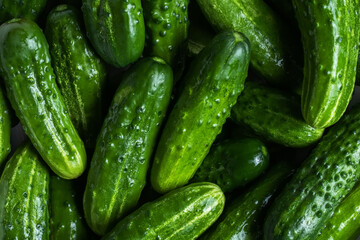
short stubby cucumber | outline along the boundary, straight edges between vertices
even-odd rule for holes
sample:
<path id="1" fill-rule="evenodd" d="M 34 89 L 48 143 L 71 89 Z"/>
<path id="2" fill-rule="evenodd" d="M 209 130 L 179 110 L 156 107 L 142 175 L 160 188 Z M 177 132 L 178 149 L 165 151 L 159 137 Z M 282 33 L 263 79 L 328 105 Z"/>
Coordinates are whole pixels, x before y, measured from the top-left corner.
<path id="1" fill-rule="evenodd" d="M 10 139 L 11 126 L 12 122 L 11 115 L 11 108 L 6 97 L 1 87 L 0 90 L 0 167 L 2 164 L 6 159 L 11 150 Z"/>
<path id="2" fill-rule="evenodd" d="M 301 101 L 298 96 L 257 83 L 248 81 L 245 85 L 245 89 L 239 97 L 237 104 L 233 107 L 231 117 L 236 123 L 249 128 L 257 135 L 268 141 L 277 143 L 289 147 L 299 148 L 308 146 L 318 141 L 322 136 L 324 129 L 314 128 L 304 121 L 301 112 Z"/>
<path id="3" fill-rule="evenodd" d="M 162 121 L 165 116 L 171 96 L 173 81 L 173 75 L 171 67 L 163 60 L 155 57 L 153 58 L 144 58 L 138 62 L 126 72 L 124 77 L 116 92 L 98 137 L 94 155 L 92 159 L 83 201 L 86 219 L 89 225 L 95 233 L 102 235 L 109 231 L 116 223 L 122 217 L 135 207 L 146 182 L 146 175 Z"/>
<path id="4" fill-rule="evenodd" d="M 360 176 L 360 124 L 359 120 L 360 116 L 360 105 L 343 116 L 339 122 L 333 127 L 328 132 L 307 158 L 297 170 L 297 171 L 270 207 L 265 223 L 264 230 L 265 239 L 294 239 L 309 240 L 315 239 L 333 214 L 334 210 L 351 190 Z"/>
<path id="5" fill-rule="evenodd" d="M 0 5 L 0 24 L 13 18 L 26 18 L 32 20 L 36 20 L 45 7 L 47 2 L 47 0 L 1 0 Z"/>
<path id="6" fill-rule="evenodd" d="M 268 206 L 274 195 L 283 185 L 285 180 L 291 175 L 292 171 L 291 167 L 286 162 L 280 162 L 274 166 L 262 177 L 243 194 L 230 202 L 230 204 L 225 207 L 224 212 L 214 226 L 201 239 L 205 240 L 229 240 L 262 239 L 262 218 Z"/>
<path id="7" fill-rule="evenodd" d="M 250 63 L 252 68 L 267 81 L 273 84 L 289 87 L 297 92 L 301 92 L 302 71 L 301 66 L 301 58 L 296 54 L 298 45 L 292 35 L 288 34 L 289 30 L 280 17 L 262 0 L 196 0 L 205 16 L 217 31 L 230 30 L 241 32 L 249 38 L 251 45 L 251 58 Z"/>
<path id="8" fill-rule="evenodd" d="M 244 86 L 244 82 L 247 75 L 250 55 L 250 46 L 247 38 L 243 35 L 238 33 L 227 31 L 216 36 L 212 41 L 195 59 L 191 64 L 190 68 L 184 77 L 185 84 L 179 98 L 170 114 L 163 131 L 156 152 L 151 172 L 151 182 L 154 189 L 159 192 L 163 193 L 184 185 L 191 179 L 207 154 L 217 135 L 221 132 L 222 126 L 230 115 L 231 107 L 235 104 L 238 97 Z"/>
<path id="9" fill-rule="evenodd" d="M 232 192 L 236 187 L 244 186 L 253 180 L 265 171 L 269 164 L 269 155 L 266 146 L 259 140 L 255 138 L 243 138 L 241 139 L 229 139 L 222 141 L 218 144 L 214 145 L 195 174 L 192 180 L 194 182 L 212 182 L 216 184 L 225 192 Z"/>
<path id="10" fill-rule="evenodd" d="M 141 56 L 145 43 L 145 27 L 141 0 L 129 0 L 123 1 L 103 0 L 99 1 L 95 0 L 83 0 L 82 10 L 84 17 L 85 24 L 88 36 L 97 53 L 108 63 L 116 67 L 124 67 L 129 64 L 136 61 Z"/>
<path id="11" fill-rule="evenodd" d="M 106 75 L 106 71 L 105 66 L 101 59 L 97 56 L 88 42 L 82 28 L 82 20 L 76 8 L 67 5 L 59 5 L 50 12 L 47 18 L 46 25 L 45 34 L 49 43 L 51 57 L 57 82 L 63 97 L 71 119 L 79 134 L 85 142 L 85 146 L 92 148 L 95 144 L 97 134 L 101 127 L 102 115 L 101 107 L 102 105 L 102 97 Z"/>
<path id="12" fill-rule="evenodd" d="M 146 25 L 146 48 L 149 55 L 159 57 L 163 59 L 173 67 L 178 58 L 183 58 L 186 52 L 186 39 L 187 41 L 189 23 L 188 16 L 188 8 L 189 0 L 143 0 L 144 17 Z"/>
<path id="13" fill-rule="evenodd" d="M 0 26 L 0 71 L 4 80 L 8 96 L 11 104 L 20 120 L 25 132 L 33 144 L 44 160 L 56 174 L 63 178 L 70 179 L 76 178 L 82 174 L 86 166 L 86 154 L 83 142 L 78 135 L 72 123 L 70 118 L 62 96 L 57 86 L 51 63 L 48 44 L 42 31 L 35 23 L 30 20 L 22 19 L 14 19 Z"/>
<path id="14" fill-rule="evenodd" d="M 134 212 L 129 215 L 119 222 L 102 240 L 130 239 L 143 240 L 163 239 L 172 240 L 194 240 L 216 221 L 222 212 L 225 204 L 225 198 L 223 193 L 217 185 L 209 183 L 195 183 L 172 191 L 152 202 L 145 204 Z"/>
<path id="15" fill-rule="evenodd" d="M 10 240 L 15 239 L 49 239 L 49 211 L 48 207 L 49 199 L 49 172 L 45 165 L 41 162 L 41 159 L 34 148 L 30 143 L 26 143 L 18 148 L 6 165 L 0 180 L 0 239 Z"/>
<path id="16" fill-rule="evenodd" d="M 303 117 L 311 126 L 319 128 L 325 128 L 331 126 L 339 120 L 345 111 L 352 96 L 355 82 L 356 67 L 359 47 L 359 36 L 360 32 L 359 21 L 359 2 L 352 0 L 302 1 L 304 0 L 293 0 L 294 9 L 301 33 L 304 50 L 304 77 L 301 103 Z"/>
<path id="17" fill-rule="evenodd" d="M 88 230 L 83 214 L 81 201 L 81 196 L 75 186 L 76 182 L 62 179 L 59 177 L 51 174 L 50 179 L 50 240 L 85 240 L 89 239 Z"/>

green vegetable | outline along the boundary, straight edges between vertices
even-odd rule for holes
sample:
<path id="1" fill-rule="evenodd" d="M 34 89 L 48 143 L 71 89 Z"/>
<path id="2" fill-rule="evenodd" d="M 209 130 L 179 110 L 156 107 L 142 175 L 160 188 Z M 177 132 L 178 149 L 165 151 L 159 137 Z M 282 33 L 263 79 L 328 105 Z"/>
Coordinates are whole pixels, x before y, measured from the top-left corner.
<path id="1" fill-rule="evenodd" d="M 260 141 L 254 138 L 245 138 L 237 140 L 225 140 L 214 146 L 212 148 L 195 174 L 192 181 L 197 182 L 201 182 L 203 181 L 216 183 L 224 192 L 231 192 L 237 187 L 246 185 L 265 171 L 269 163 L 269 156 L 265 145 Z"/>
<path id="2" fill-rule="evenodd" d="M 42 164 L 41 160 L 36 151 L 29 142 L 18 148 L 12 157 L 7 163 L 0 179 L 0 239 L 10 240 L 15 239 L 49 239 L 49 213 L 48 209 L 49 193 L 49 173 L 46 167 Z"/>
<path id="3" fill-rule="evenodd" d="M 303 163 L 278 197 L 274 201 L 268 213 L 264 229 L 265 235 L 265 239 L 314 239 L 323 228 L 332 215 L 334 210 L 350 191 L 360 176 L 360 142 L 358 137 L 360 133 L 360 107 L 357 107 L 344 116 L 323 138 L 310 155 Z"/>
<path id="4" fill-rule="evenodd" d="M 62 178 L 71 179 L 80 176 L 84 170 L 86 165 L 86 155 L 84 145 L 77 133 L 70 119 L 62 97 L 56 83 L 50 60 L 50 55 L 45 37 L 41 30 L 35 23 L 30 20 L 22 19 L 14 19 L 0 26 L 0 70 L 5 82 L 7 93 L 11 104 L 20 120 L 25 132 L 30 139 L 34 146 L 51 169 Z"/>
<path id="5" fill-rule="evenodd" d="M 143 14 L 143 10 L 141 4 L 141 0 L 132 0 L 120 1 L 104 0 L 100 1 L 92 0 L 83 0 L 82 10 L 84 17 L 85 24 L 88 36 L 97 53 L 108 63 L 116 67 L 123 67 L 137 60 L 141 55 L 144 48 L 145 40 L 145 28 Z"/>
<path id="6" fill-rule="evenodd" d="M 146 182 L 146 175 L 162 121 L 165 116 L 171 95 L 173 80 L 173 74 L 171 68 L 160 58 L 143 58 L 129 70 L 121 83 L 116 93 L 100 132 L 89 172 L 84 198 L 85 217 L 92 230 L 100 235 L 107 233 L 117 221 L 135 207 Z"/>
<path id="7" fill-rule="evenodd" d="M 77 9 L 68 5 L 59 5 L 49 13 L 46 24 L 45 34 L 49 43 L 52 62 L 57 79 L 56 79 L 61 92 L 64 97 L 64 101 L 69 113 L 72 122 L 87 146 L 91 147 L 95 145 L 95 139 L 101 126 L 102 116 L 101 112 L 102 96 L 106 75 L 106 71 L 103 61 L 95 54 L 82 31 L 82 20 L 79 16 Z"/>
<path id="8" fill-rule="evenodd" d="M 359 35 L 360 31 L 359 22 L 359 1 L 345 0 L 311 1 L 293 0 L 296 17 L 298 21 L 301 32 L 305 58 L 304 77 L 302 96 L 302 111 L 304 118 L 312 127 L 323 128 L 331 126 L 339 120 L 345 111 L 352 96 L 355 81 L 356 67 L 358 55 Z"/>
<path id="9" fill-rule="evenodd" d="M 102 240 L 130 239 L 149 240 L 147 239 L 188 240 L 195 239 L 209 227 L 220 215 L 224 208 L 225 198 L 220 188 L 214 184 L 208 183 L 196 183 L 174 190 L 154 201 L 145 204 L 134 212 L 129 215 L 117 224 L 115 228 L 106 235 Z"/>
<path id="10" fill-rule="evenodd" d="M 11 150 L 10 140 L 11 122 L 12 124 L 11 117 L 11 109 L 4 93 L 2 89 L 0 87 L 0 147 L 0 167 L 2 164 L 6 159 Z"/>
<path id="11" fill-rule="evenodd" d="M 274 166 L 246 192 L 231 202 L 229 206 L 226 206 L 224 212 L 217 223 L 202 239 L 211 240 L 229 240 L 262 239 L 262 218 L 267 208 L 275 193 L 283 184 L 291 172 L 291 168 L 283 162 L 277 164 Z"/>
<path id="12" fill-rule="evenodd" d="M 318 129 L 313 127 L 306 123 L 302 117 L 300 98 L 295 95 L 259 84 L 255 82 L 246 82 L 244 90 L 238 99 L 237 103 L 232 110 L 232 119 L 237 123 L 253 130 L 255 134 L 269 141 L 274 142 L 289 147 L 304 147 L 312 144 L 319 140 L 322 136 L 324 129 Z"/>
<path id="13" fill-rule="evenodd" d="M 13 18 L 26 18 L 32 20 L 36 20 L 45 7 L 47 2 L 47 0 L 1 0 L 0 5 L 0 23 L 2 23 Z"/>
<path id="14" fill-rule="evenodd" d="M 191 179 L 207 154 L 216 137 L 221 131 L 222 126 L 230 114 L 231 107 L 235 104 L 238 96 L 242 90 L 247 73 L 250 55 L 250 47 L 247 38 L 242 34 L 231 32 L 225 32 L 216 36 L 213 40 L 196 58 L 192 63 L 185 77 L 185 85 L 167 121 L 157 148 L 151 174 L 151 182 L 154 189 L 159 192 L 163 193 L 184 185 Z"/>

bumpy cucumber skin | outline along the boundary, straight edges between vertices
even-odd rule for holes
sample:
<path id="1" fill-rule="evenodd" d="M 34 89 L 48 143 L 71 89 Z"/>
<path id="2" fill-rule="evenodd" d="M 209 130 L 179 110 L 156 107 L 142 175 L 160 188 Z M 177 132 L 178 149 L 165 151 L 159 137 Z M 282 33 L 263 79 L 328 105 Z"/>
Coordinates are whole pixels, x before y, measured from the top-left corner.
<path id="1" fill-rule="evenodd" d="M 297 0 L 293 0 L 295 12 L 301 32 L 305 58 L 304 75 L 301 104 L 303 117 L 311 126 L 319 128 L 325 128 L 331 126 L 339 120 L 345 111 L 351 98 L 354 89 L 360 30 L 359 25 L 359 2 L 350 0 L 309 1 Z"/>
<path id="2" fill-rule="evenodd" d="M 173 66 L 179 56 L 185 54 L 186 44 L 188 33 L 189 22 L 188 17 L 188 8 L 189 0 L 148 0 L 143 1 L 144 15 L 146 26 L 146 48 L 150 55 L 159 57 L 163 59 L 169 64 Z"/>
<path id="3" fill-rule="evenodd" d="M 253 130 L 255 134 L 269 141 L 277 143 L 288 147 L 292 147 L 296 148 L 309 146 L 319 140 L 322 136 L 324 129 L 318 129 L 311 126 L 304 121 L 301 112 L 301 102 L 299 97 L 255 82 L 246 82 L 244 90 L 239 97 L 237 103 L 232 109 L 232 120 L 241 125 L 248 127 Z"/>
<path id="4" fill-rule="evenodd" d="M 335 209 L 342 200 L 350 191 L 360 176 L 360 141 L 358 137 L 360 133 L 360 108 L 359 106 L 344 115 L 340 121 L 335 126 L 330 129 L 310 155 L 302 164 L 293 177 L 271 206 L 267 216 L 264 229 L 265 239 L 315 239 L 333 213 Z"/>
<path id="5" fill-rule="evenodd" d="M 231 201 L 230 205 L 225 207 L 224 212 L 215 226 L 203 237 L 200 239 L 213 240 L 230 240 L 235 239 L 239 240 L 252 239 L 262 239 L 263 236 L 261 227 L 262 219 L 265 209 L 273 198 L 273 196 L 278 189 L 282 186 L 284 182 L 292 173 L 290 166 L 283 162 L 281 162 L 274 166 L 249 189 L 246 193 Z"/>
<path id="6" fill-rule="evenodd" d="M 36 151 L 29 142 L 19 147 L 11 158 L 7 163 L 0 179 L 0 239 L 45 239 L 49 239 L 49 212 L 48 208 L 49 194 L 49 174 L 48 170 L 41 162 L 41 160 Z"/>
<path id="7" fill-rule="evenodd" d="M 225 204 L 225 198 L 223 193 L 217 185 L 209 183 L 195 183 L 172 191 L 156 200 L 145 204 L 137 210 L 126 217 L 117 224 L 114 229 L 107 234 L 102 240 L 131 239 L 139 239 L 146 240 L 165 239 L 170 240 L 174 239 L 179 240 L 190 240 L 195 239 L 205 231 L 210 226 L 215 222 L 222 212 Z"/>
<path id="8" fill-rule="evenodd" d="M 97 53 L 108 63 L 116 67 L 123 67 L 135 61 L 141 56 L 145 43 L 145 28 L 142 5 L 140 0 L 115 1 L 111 0 L 83 0 L 82 10 L 84 17 L 85 24 L 88 36 Z"/>
<path id="9" fill-rule="evenodd" d="M 78 135 L 67 112 L 64 102 L 56 83 L 54 74 L 51 66 L 49 49 L 44 35 L 41 30 L 35 23 L 30 20 L 22 19 L 14 19 L 0 26 L 0 70 L 4 79 L 8 96 L 11 104 L 20 120 L 25 132 L 30 139 L 34 146 L 51 169 L 62 178 L 71 179 L 75 178 L 81 175 L 85 168 L 86 164 L 86 154 L 83 142 Z"/>
<path id="10" fill-rule="evenodd" d="M 135 207 L 146 182 L 146 175 L 159 130 L 170 100 L 173 82 L 173 74 L 170 66 L 161 59 L 157 58 L 144 58 L 134 65 L 127 73 L 117 91 L 98 137 L 96 146 L 89 172 L 84 198 L 85 217 L 89 225 L 96 234 L 103 235 L 115 225 L 118 220 Z"/>
<path id="11" fill-rule="evenodd" d="M 230 114 L 231 108 L 236 102 L 238 96 L 243 88 L 245 79 L 247 75 L 250 53 L 250 46 L 248 40 L 244 35 L 232 32 L 223 32 L 214 38 L 212 42 L 202 51 L 192 63 L 189 70 L 185 76 L 185 83 L 184 88 L 172 111 L 169 116 L 159 142 L 151 172 L 151 182 L 154 189 L 159 192 L 163 193 L 184 185 L 191 179 L 207 154 L 216 137 L 221 131 L 222 126 Z"/>
<path id="12" fill-rule="evenodd" d="M 88 230 L 85 220 L 83 216 L 81 205 L 78 201 L 80 195 L 75 188 L 74 182 L 67 180 L 62 179 L 58 176 L 52 175 L 50 178 L 50 201 L 51 205 L 50 214 L 50 239 L 54 240 L 58 240 L 62 239 L 67 240 L 84 240 L 89 239 Z"/>
<path id="13" fill-rule="evenodd" d="M 46 25 L 45 34 L 49 43 L 51 57 L 57 82 L 63 97 L 71 119 L 80 136 L 84 141 L 86 146 L 90 148 L 95 145 L 96 136 L 101 126 L 102 115 L 101 110 L 102 103 L 101 99 L 106 77 L 106 71 L 105 66 L 101 59 L 97 56 L 88 42 L 82 30 L 82 20 L 79 16 L 77 9 L 68 5 L 59 5 L 48 14 Z"/>
<path id="14" fill-rule="evenodd" d="M 242 138 L 244 139 L 232 140 L 225 140 L 214 146 L 212 148 L 195 174 L 192 181 L 197 182 L 212 182 L 216 184 L 221 188 L 223 192 L 230 192 L 236 188 L 247 184 L 264 172 L 268 166 L 269 162 L 269 156 L 265 145 L 260 140 L 253 138 Z"/>
<path id="15" fill-rule="evenodd" d="M 241 32 L 245 34 L 249 39 L 251 44 L 251 58 L 250 63 L 252 68 L 267 81 L 273 84 L 291 87 L 293 90 L 298 92 L 301 87 L 301 75 L 301 71 L 295 58 L 292 54 L 294 52 L 295 42 L 288 33 L 288 30 L 281 19 L 275 13 L 263 0 L 196 0 L 205 16 L 217 31 L 230 30 Z"/>
<path id="16" fill-rule="evenodd" d="M 36 20 L 45 7 L 48 0 L 1 0 L 0 5 L 0 23 L 2 23 L 13 18 L 26 18 L 32 20 Z"/>
<path id="17" fill-rule="evenodd" d="M 1 166 L 3 162 L 4 162 L 11 150 L 10 139 L 11 125 L 12 123 L 10 114 L 11 112 L 9 104 L 7 101 L 6 97 L 2 89 L 0 87 L 0 147 L 0 166 Z"/>

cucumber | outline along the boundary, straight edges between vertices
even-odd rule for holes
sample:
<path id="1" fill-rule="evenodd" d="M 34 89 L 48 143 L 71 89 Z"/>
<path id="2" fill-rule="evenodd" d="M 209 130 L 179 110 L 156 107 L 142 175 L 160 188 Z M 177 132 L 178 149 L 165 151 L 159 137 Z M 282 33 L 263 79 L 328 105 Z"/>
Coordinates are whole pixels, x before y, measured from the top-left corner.
<path id="1" fill-rule="evenodd" d="M 25 132 L 33 144 L 44 160 L 56 174 L 63 178 L 72 179 L 81 175 L 86 166 L 86 154 L 83 142 L 78 135 L 73 125 L 69 116 L 62 96 L 56 84 L 55 77 L 51 64 L 48 44 L 42 31 L 35 23 L 30 20 L 22 19 L 14 19 L 0 26 L 0 71 L 3 77 L 10 102 L 20 120 Z"/>
<path id="2" fill-rule="evenodd" d="M 28 142 L 18 148 L 6 165 L 0 180 L 0 239 L 49 239 L 49 212 L 48 208 L 49 196 L 49 174 L 48 170 L 43 164 L 35 149 Z"/>
<path id="3" fill-rule="evenodd" d="M 306 1 L 300 0 L 293 0 L 295 12 L 301 33 L 305 58 L 303 88 L 301 102 L 302 112 L 303 116 L 307 123 L 316 128 L 325 128 L 331 126 L 339 120 L 345 111 L 352 96 L 355 82 L 356 67 L 359 48 L 359 36 L 360 32 L 359 21 L 359 2 L 351 0 Z"/>
<path id="4" fill-rule="evenodd" d="M 154 201 L 145 204 L 134 212 L 129 215 L 119 222 L 114 229 L 109 232 L 102 240 L 131 239 L 147 240 L 149 239 L 186 240 L 190 240 L 195 239 L 209 227 L 220 215 L 223 210 L 225 202 L 225 198 L 223 193 L 217 185 L 209 183 L 196 183 L 174 190 Z"/>
<path id="5" fill-rule="evenodd" d="M 165 116 L 172 92 L 173 74 L 170 66 L 161 59 L 155 58 L 144 58 L 134 65 L 127 73 L 116 92 L 98 137 L 94 155 L 92 159 L 83 200 L 86 220 L 88 224 L 95 233 L 103 235 L 115 225 L 117 221 L 135 207 L 139 199 L 141 192 L 145 185 L 147 172 L 151 156 L 156 143 L 157 137 L 162 121 Z"/>
<path id="6" fill-rule="evenodd" d="M 240 196 L 230 202 L 230 205 L 225 207 L 224 212 L 214 226 L 201 238 L 208 240 L 230 240 L 237 239 L 235 240 L 252 239 L 262 239 L 263 235 L 261 227 L 262 222 L 262 218 L 269 204 L 277 190 L 280 189 L 284 182 L 289 176 L 291 173 L 291 167 L 284 162 L 280 162 L 274 166 L 262 177 L 245 192 Z"/>
<path id="7" fill-rule="evenodd" d="M 0 167 L 2 164 L 6 159 L 11 150 L 10 140 L 11 126 L 12 122 L 11 115 L 11 109 L 4 93 L 1 87 L 0 90 L 0 147 Z"/>
<path id="8" fill-rule="evenodd" d="M 189 0 L 143 0 L 144 18 L 146 25 L 146 31 L 147 35 L 146 44 L 147 51 L 149 55 L 159 57 L 165 60 L 169 65 L 174 66 L 178 58 L 183 58 L 185 54 L 186 44 L 188 33 L 189 22 L 188 19 L 188 8 Z"/>
<path id="9" fill-rule="evenodd" d="M 108 63 L 116 67 L 124 67 L 129 64 L 136 61 L 141 56 L 145 43 L 145 27 L 141 0 L 132 0 L 120 1 L 104 0 L 100 1 L 94 0 L 83 0 L 82 10 L 84 17 L 85 24 L 88 36 L 97 53 Z"/>
<path id="10" fill-rule="evenodd" d="M 212 41 L 197 57 L 192 63 L 184 78 L 185 84 L 179 98 L 169 116 L 160 139 L 156 152 L 154 161 L 151 172 L 151 182 L 154 189 L 159 192 L 163 193 L 184 185 L 191 179 L 207 154 L 216 137 L 221 131 L 222 126 L 230 114 L 231 107 L 235 104 L 238 96 L 242 90 L 247 73 L 250 55 L 250 47 L 247 38 L 242 34 L 231 32 L 223 32 L 215 37 Z"/>
<path id="11" fill-rule="evenodd" d="M 241 32 L 245 34 L 249 39 L 251 44 L 251 57 L 250 64 L 252 69 L 266 80 L 275 85 L 290 87 L 295 91 L 299 92 L 301 88 L 301 69 L 298 62 L 297 55 L 292 53 L 297 52 L 296 48 L 299 44 L 288 33 L 287 25 L 276 14 L 263 0 L 196 0 L 203 13 L 208 20 L 217 31 L 230 30 Z"/>
<path id="12" fill-rule="evenodd" d="M 360 176 L 360 142 L 358 138 L 360 131 L 360 106 L 354 108 L 347 114 L 333 127 L 329 131 L 320 142 L 303 163 L 279 195 L 274 201 L 269 210 L 264 227 L 265 239 L 315 239 L 319 233 L 333 214 L 334 210 L 350 191 L 353 187 Z"/>
<path id="13" fill-rule="evenodd" d="M 231 117 L 236 123 L 249 128 L 257 135 L 271 142 L 274 142 L 289 147 L 299 148 L 308 146 L 318 141 L 322 136 L 324 129 L 315 128 L 306 123 L 302 117 L 301 110 L 301 102 L 299 97 L 280 90 L 265 86 L 255 82 L 246 82 L 244 90 L 238 99 L 237 104 L 233 107 Z"/>
<path id="14" fill-rule="evenodd" d="M 47 0 L 1 0 L 0 5 L 0 23 L 2 23 L 13 18 L 26 18 L 32 20 L 36 20 L 45 7 L 47 2 Z"/>
<path id="15" fill-rule="evenodd" d="M 244 186 L 256 178 L 265 171 L 269 163 L 269 155 L 266 147 L 260 140 L 253 138 L 244 138 L 236 140 L 229 139 L 225 140 L 214 146 L 212 148 L 195 174 L 192 181 L 197 182 L 212 182 L 216 184 L 221 188 L 223 192 L 232 192 L 236 187 Z"/>
<path id="16" fill-rule="evenodd" d="M 51 174 L 50 179 L 50 202 L 51 206 L 50 211 L 50 239 L 55 240 L 74 240 L 89 239 L 88 229 L 84 217 L 83 219 L 82 207 L 81 203 L 77 200 L 82 198 L 80 198 L 80 194 L 76 188 L 74 182 L 67 180 L 62 179 L 59 177 Z"/>
<path id="17" fill-rule="evenodd" d="M 296 23 L 295 15 L 292 3 L 292 1 L 286 0 L 265 0 L 266 3 L 273 9 L 283 17 L 284 20 L 289 21 L 290 24 L 296 26 L 297 22 Z"/>
<path id="18" fill-rule="evenodd" d="M 87 147 L 92 148 L 95 144 L 97 134 L 101 126 L 102 116 L 101 112 L 102 101 L 102 97 L 106 76 L 106 71 L 105 66 L 101 59 L 97 56 L 88 42 L 82 30 L 82 20 L 77 9 L 69 5 L 59 5 L 50 12 L 47 18 L 45 32 L 49 44 L 52 63 L 60 91 L 64 97 L 64 101 L 73 124 L 84 141 Z"/>

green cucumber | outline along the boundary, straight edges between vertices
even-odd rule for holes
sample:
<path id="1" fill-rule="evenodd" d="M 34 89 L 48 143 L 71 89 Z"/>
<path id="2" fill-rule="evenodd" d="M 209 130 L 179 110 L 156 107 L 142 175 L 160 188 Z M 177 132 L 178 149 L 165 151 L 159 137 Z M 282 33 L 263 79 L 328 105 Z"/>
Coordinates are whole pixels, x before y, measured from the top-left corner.
<path id="1" fill-rule="evenodd" d="M 117 221 L 135 207 L 146 182 L 146 175 L 159 130 L 166 113 L 171 96 L 173 81 L 173 74 L 170 66 L 161 59 L 155 58 L 145 58 L 136 63 L 127 73 L 116 92 L 98 137 L 94 155 L 91 162 L 84 198 L 84 207 L 86 220 L 93 231 L 99 235 L 103 235 L 114 226 Z"/>
<path id="2" fill-rule="evenodd" d="M 241 32 L 249 38 L 251 45 L 251 58 L 250 62 L 252 69 L 266 80 L 273 84 L 290 87 L 295 91 L 299 92 L 301 87 L 301 69 L 298 65 L 297 55 L 295 53 L 298 45 L 291 35 L 288 34 L 289 30 L 287 26 L 263 0 L 196 0 L 205 16 L 212 25 L 217 31 L 230 30 Z"/>
<path id="3" fill-rule="evenodd" d="M 360 105 L 348 113 L 333 127 L 329 131 L 298 169 L 291 180 L 287 184 L 280 194 L 274 201 L 269 210 L 264 227 L 265 239 L 301 239 L 303 240 L 314 239 L 323 228 L 334 212 L 334 210 L 350 191 L 353 187 L 360 176 L 360 141 L 358 137 L 360 133 Z"/>
<path id="4" fill-rule="evenodd" d="M 296 148 L 309 146 L 319 140 L 322 136 L 324 129 L 318 129 L 313 127 L 306 123 L 302 117 L 300 99 L 297 95 L 292 95 L 286 92 L 262 85 L 255 82 L 246 82 L 244 90 L 238 99 L 237 103 L 232 110 L 232 120 L 241 125 L 250 128 L 257 135 L 271 142 L 274 142 L 289 147 L 294 147 Z"/>
<path id="5" fill-rule="evenodd" d="M 56 79 L 61 92 L 64 97 L 64 101 L 72 121 L 79 134 L 84 141 L 86 146 L 90 147 L 94 146 L 97 134 L 101 126 L 102 116 L 101 112 L 102 94 L 104 87 L 106 75 L 106 71 L 105 66 L 101 59 L 97 56 L 88 42 L 82 30 L 82 21 L 78 12 L 74 7 L 67 5 L 59 5 L 49 13 L 46 23 L 45 34 L 49 43 L 50 51 L 52 62 L 57 79 Z"/>
<path id="6" fill-rule="evenodd" d="M 120 1 L 104 0 L 100 1 L 94 0 L 83 0 L 82 10 L 84 18 L 87 34 L 97 53 L 108 63 L 116 67 L 124 67 L 129 64 L 136 61 L 141 55 L 145 44 L 145 29 L 142 5 L 141 4 L 141 0 L 132 0 Z"/>
<path id="7" fill-rule="evenodd" d="M 257 139 L 253 138 L 242 138 L 244 139 L 232 140 L 225 140 L 214 146 L 212 148 L 195 174 L 192 180 L 194 182 L 212 182 L 216 184 L 221 188 L 223 192 L 231 192 L 236 188 L 247 184 L 264 172 L 268 166 L 269 162 L 269 156 L 265 145 Z"/>
<path id="8" fill-rule="evenodd" d="M 190 240 L 195 239 L 207 229 L 219 217 L 223 210 L 225 202 L 225 198 L 223 193 L 217 185 L 209 183 L 195 183 L 184 187 L 174 190 L 154 201 L 144 205 L 126 217 L 117 224 L 115 228 L 106 235 L 102 240 L 130 239 L 137 240 L 164 239 L 170 240 L 174 239 L 179 240 Z"/>
<path id="9" fill-rule="evenodd" d="M 300 0 L 293 0 L 296 17 L 300 28 L 304 51 L 305 58 L 303 88 L 301 103 L 303 117 L 311 126 L 319 128 L 325 128 L 331 126 L 339 120 L 345 111 L 352 96 L 355 82 L 356 67 L 359 48 L 359 36 L 360 32 L 359 19 L 359 2 L 351 0 L 306 1 Z"/>
<path id="10" fill-rule="evenodd" d="M 49 212 L 48 208 L 49 196 L 49 171 L 43 164 L 36 151 L 31 144 L 27 143 L 18 148 L 6 165 L 0 180 L 0 239 L 10 240 L 15 239 L 49 239 Z"/>
<path id="11" fill-rule="evenodd" d="M 83 216 L 81 201 L 77 201 L 81 198 L 79 193 L 75 187 L 75 183 L 71 181 L 62 179 L 58 176 L 52 175 L 50 178 L 50 202 L 51 206 L 50 211 L 50 239 L 55 240 L 79 240 L 83 239 L 85 240 L 89 238 L 87 225 Z"/>
<path id="12" fill-rule="evenodd" d="M 147 50 L 150 55 L 159 57 L 163 59 L 173 67 L 178 58 L 183 58 L 185 54 L 186 44 L 188 33 L 189 22 L 188 19 L 188 8 L 189 0 L 167 0 L 163 1 L 155 0 L 144 0 L 143 3 L 144 13 L 144 17 L 146 25 L 147 40 L 146 41 Z"/>
<path id="13" fill-rule="evenodd" d="M 26 18 L 32 20 L 36 20 L 45 7 L 47 2 L 47 0 L 1 0 L 0 5 L 0 23 L 2 23 L 13 18 Z"/>
<path id="14" fill-rule="evenodd" d="M 83 142 L 78 135 L 73 125 L 69 116 L 61 94 L 57 86 L 50 60 L 50 56 L 48 44 L 42 31 L 35 23 L 30 20 L 22 19 L 14 19 L 0 26 L 0 71 L 3 77 L 10 102 L 20 120 L 25 132 L 33 144 L 44 160 L 56 174 L 63 178 L 70 179 L 80 176 L 85 169 L 86 165 L 86 154 Z"/>
<path id="15" fill-rule="evenodd" d="M 229 240 L 262 239 L 262 230 L 261 228 L 262 218 L 269 204 L 277 190 L 283 185 L 284 181 L 288 178 L 291 173 L 291 168 L 284 162 L 280 162 L 274 166 L 262 177 L 243 194 L 230 202 L 230 205 L 225 207 L 224 212 L 218 221 L 202 239 L 211 240 Z"/>
<path id="16" fill-rule="evenodd" d="M 11 109 L 2 88 L 0 88 L 0 147 L 0 167 L 2 164 L 6 159 L 11 150 L 10 139 L 11 126 L 12 122 L 11 115 Z"/>
<path id="17" fill-rule="evenodd" d="M 238 96 L 243 88 L 245 79 L 247 75 L 250 53 L 250 46 L 248 40 L 244 35 L 233 32 L 223 32 L 215 37 L 212 41 L 196 58 L 192 63 L 185 77 L 184 87 L 167 121 L 159 142 L 151 172 L 151 182 L 154 189 L 159 192 L 163 193 L 184 185 L 191 179 L 207 154 L 216 137 L 221 131 L 222 126 L 230 114 L 231 108 L 236 102 Z"/>

